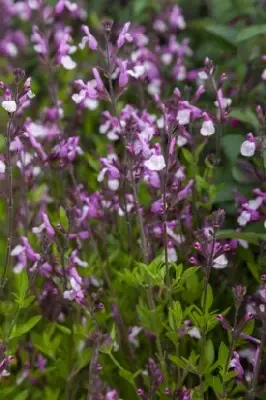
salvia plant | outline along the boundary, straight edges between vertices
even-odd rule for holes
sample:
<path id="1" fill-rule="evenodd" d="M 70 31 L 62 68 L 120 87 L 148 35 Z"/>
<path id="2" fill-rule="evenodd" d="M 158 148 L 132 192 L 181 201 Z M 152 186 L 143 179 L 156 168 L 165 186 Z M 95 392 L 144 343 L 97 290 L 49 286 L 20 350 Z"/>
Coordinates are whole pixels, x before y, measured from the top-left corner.
<path id="1" fill-rule="evenodd" d="M 154 2 L 146 1 L 103 3 L 65 0 L 1 0 L 0 63 L 1 130 L 0 143 L 0 398 L 16 400 L 65 400 L 242 399 L 266 399 L 266 257 L 266 113 L 265 92 L 266 68 L 265 23 L 266 13 L 264 0 L 179 2 L 165 1 Z"/>

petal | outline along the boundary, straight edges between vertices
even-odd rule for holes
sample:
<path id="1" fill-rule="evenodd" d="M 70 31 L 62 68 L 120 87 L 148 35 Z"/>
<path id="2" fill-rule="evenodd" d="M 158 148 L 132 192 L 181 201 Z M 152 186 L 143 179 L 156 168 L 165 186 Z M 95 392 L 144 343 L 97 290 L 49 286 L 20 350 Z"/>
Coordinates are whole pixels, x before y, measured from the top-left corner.
<path id="1" fill-rule="evenodd" d="M 152 155 L 149 160 L 145 161 L 144 164 L 145 167 L 153 171 L 158 171 L 162 170 L 166 166 L 165 162 L 164 157 L 163 155 Z"/>
<path id="2" fill-rule="evenodd" d="M 61 57 L 61 64 L 65 69 L 70 70 L 74 69 L 77 65 L 72 59 L 69 55 L 68 55 Z"/>
<path id="3" fill-rule="evenodd" d="M 0 172 L 1 174 L 5 173 L 6 167 L 5 163 L 4 162 L 0 160 Z"/>
<path id="4" fill-rule="evenodd" d="M 186 109 L 184 110 L 179 110 L 177 116 L 177 121 L 178 121 L 180 125 L 187 125 L 190 121 L 190 117 L 191 111 Z"/>
<path id="5" fill-rule="evenodd" d="M 210 120 L 206 120 L 208 121 L 204 121 L 201 128 L 200 133 L 204 136 L 209 136 L 214 134 L 215 133 L 215 129 L 212 121 Z"/>
<path id="6" fill-rule="evenodd" d="M 254 155 L 256 149 L 256 145 L 255 142 L 252 142 L 248 140 L 247 140 L 242 143 L 240 151 L 241 155 L 245 156 L 246 157 L 250 157 Z"/>
<path id="7" fill-rule="evenodd" d="M 226 267 L 228 263 L 228 261 L 225 255 L 223 254 L 219 256 L 213 260 L 213 268 L 220 269 L 222 269 Z"/>
<path id="8" fill-rule="evenodd" d="M 7 101 L 3 101 L 2 103 L 2 106 L 6 111 L 10 113 L 14 113 L 16 111 L 17 107 L 16 102 L 11 100 Z"/>

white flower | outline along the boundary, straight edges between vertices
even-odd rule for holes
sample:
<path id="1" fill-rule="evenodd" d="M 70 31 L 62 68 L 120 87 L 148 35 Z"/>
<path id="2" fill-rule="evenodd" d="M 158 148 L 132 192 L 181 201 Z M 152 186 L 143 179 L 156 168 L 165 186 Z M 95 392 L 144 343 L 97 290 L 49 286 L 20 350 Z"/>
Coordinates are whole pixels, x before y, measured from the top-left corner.
<path id="1" fill-rule="evenodd" d="M 128 70 L 127 73 L 128 74 L 136 79 L 140 78 L 145 72 L 145 67 L 142 65 L 138 65 L 134 67 L 133 70 Z"/>
<path id="2" fill-rule="evenodd" d="M 115 191 L 119 188 L 119 180 L 115 179 L 110 179 L 112 180 L 108 180 L 108 186 L 110 190 Z"/>
<path id="3" fill-rule="evenodd" d="M 190 120 L 190 115 L 191 111 L 187 109 L 183 109 L 185 110 L 179 110 L 177 116 L 177 121 L 178 121 L 180 125 L 185 125 L 189 124 Z"/>
<path id="4" fill-rule="evenodd" d="M 84 104 L 85 108 L 87 108 L 91 110 L 95 110 L 98 106 L 98 101 L 96 100 L 87 98 L 86 100 L 85 98 Z"/>
<path id="5" fill-rule="evenodd" d="M 76 296 L 76 291 L 74 290 L 67 290 L 69 291 L 65 291 L 63 294 L 63 297 L 66 299 L 70 300 L 74 300 Z"/>
<path id="6" fill-rule="evenodd" d="M 164 127 L 164 117 L 163 116 L 161 117 L 157 120 L 157 125 L 159 129 L 165 128 Z"/>
<path id="7" fill-rule="evenodd" d="M 177 143 L 178 147 L 181 147 L 185 145 L 185 143 L 186 145 L 188 141 L 187 138 L 181 135 L 178 135 L 177 138 Z"/>
<path id="8" fill-rule="evenodd" d="M 250 157 L 254 155 L 256 149 L 256 145 L 255 142 L 254 142 L 247 140 L 242 143 L 240 151 L 241 155 L 245 156 L 246 157 Z"/>
<path id="9" fill-rule="evenodd" d="M 228 261 L 225 255 L 223 254 L 219 256 L 213 260 L 213 268 L 220 269 L 222 269 L 226 267 L 228 263 Z"/>
<path id="10" fill-rule="evenodd" d="M 28 90 L 27 95 L 29 99 L 33 99 L 35 96 L 35 94 L 31 91 L 33 90 Z"/>
<path id="11" fill-rule="evenodd" d="M 24 268 L 24 265 L 21 263 L 19 263 L 15 265 L 13 269 L 13 271 L 16 275 L 17 274 L 21 273 Z"/>
<path id="12" fill-rule="evenodd" d="M 3 161 L 0 160 L 0 172 L 1 174 L 5 173 L 6 167 Z"/>
<path id="13" fill-rule="evenodd" d="M 214 103 L 216 107 L 220 107 L 221 106 L 222 109 L 224 109 L 228 107 L 232 104 L 232 100 L 229 98 L 221 98 L 220 101 L 220 105 L 219 103 L 218 101 L 214 101 L 216 102 Z"/>
<path id="14" fill-rule="evenodd" d="M 77 65 L 72 59 L 69 55 L 66 55 L 61 58 L 61 64 L 65 69 L 70 70 L 74 69 Z"/>
<path id="15" fill-rule="evenodd" d="M 85 268 L 88 267 L 88 263 L 85 261 L 80 260 L 77 256 L 74 258 L 74 262 L 78 265 Z"/>
<path id="16" fill-rule="evenodd" d="M 17 46 L 13 43 L 10 42 L 6 44 L 6 50 L 9 56 L 14 57 L 16 57 L 18 54 L 18 50 Z"/>
<path id="17" fill-rule="evenodd" d="M 148 93 L 151 95 L 158 95 L 160 94 L 160 90 L 161 82 L 159 79 L 155 79 L 150 83 L 148 85 Z"/>
<path id="18" fill-rule="evenodd" d="M 179 29 L 185 29 L 186 27 L 186 23 L 184 17 L 181 15 L 180 14 L 177 18 L 177 21 L 176 22 Z"/>
<path id="19" fill-rule="evenodd" d="M 97 182 L 102 182 L 104 179 L 106 173 L 108 169 L 106 167 L 102 169 L 99 174 L 97 180 L 99 181 Z"/>
<path id="20" fill-rule="evenodd" d="M 150 170 L 155 171 L 159 171 L 166 167 L 165 161 L 163 155 L 157 155 L 153 154 L 148 160 L 144 162 L 144 166 Z"/>
<path id="21" fill-rule="evenodd" d="M 240 239 L 237 240 L 241 247 L 246 248 L 246 250 L 249 246 L 247 241 Z"/>
<path id="22" fill-rule="evenodd" d="M 201 80 L 207 80 L 208 78 L 208 76 L 206 72 L 204 71 L 200 71 L 198 74 L 198 78 Z"/>
<path id="23" fill-rule="evenodd" d="M 39 234 L 45 229 L 45 225 L 44 223 L 42 224 L 38 227 L 34 227 L 32 228 L 32 232 L 35 234 Z"/>
<path id="24" fill-rule="evenodd" d="M 23 247 L 25 246 L 19 245 L 18 245 L 14 247 L 10 254 L 12 256 L 17 256 L 23 252 L 25 248 Z"/>
<path id="25" fill-rule="evenodd" d="M 182 81 L 185 80 L 186 76 L 186 70 L 184 66 L 182 65 L 181 65 L 178 70 L 178 72 L 176 78 L 178 81 Z"/>
<path id="26" fill-rule="evenodd" d="M 238 224 L 241 226 L 245 226 L 250 220 L 251 216 L 249 212 L 247 211 L 243 211 L 237 219 Z"/>
<path id="27" fill-rule="evenodd" d="M 266 80 L 266 70 L 265 68 L 261 76 L 263 80 Z"/>
<path id="28" fill-rule="evenodd" d="M 142 330 L 143 328 L 137 326 L 133 326 L 135 327 L 132 327 L 131 331 L 128 336 L 128 338 L 129 342 L 133 344 L 135 347 L 139 347 L 139 341 L 136 337 Z"/>
<path id="29" fill-rule="evenodd" d="M 188 335 L 197 339 L 200 339 L 201 337 L 201 335 L 199 329 L 196 327 L 191 327 L 193 328 L 189 329 L 187 333 Z"/>
<path id="30" fill-rule="evenodd" d="M 175 248 L 173 247 L 168 247 L 167 251 L 168 259 L 169 262 L 176 262 L 178 259 L 177 253 Z"/>
<path id="31" fill-rule="evenodd" d="M 32 136 L 37 137 L 44 137 L 46 134 L 46 130 L 44 126 L 43 125 L 32 122 L 31 122 L 28 127 L 28 132 L 29 130 L 32 135 Z"/>
<path id="32" fill-rule="evenodd" d="M 6 111 L 10 113 L 14 113 L 16 111 L 17 107 L 16 102 L 12 100 L 2 101 L 2 106 Z"/>
<path id="33" fill-rule="evenodd" d="M 166 65 L 170 65 L 173 59 L 173 57 L 171 53 L 164 53 L 161 57 L 162 62 Z"/>
<path id="34" fill-rule="evenodd" d="M 265 230 L 266 228 L 266 221 L 265 219 L 264 224 Z"/>
<path id="35" fill-rule="evenodd" d="M 214 134 L 215 132 L 215 130 L 213 122 L 210 120 L 206 120 L 208 121 L 204 121 L 203 123 L 200 131 L 201 135 L 205 136 L 209 136 Z"/>
<path id="36" fill-rule="evenodd" d="M 161 20 L 160 21 L 159 19 L 155 21 L 153 25 L 153 28 L 158 31 L 161 32 L 165 32 L 167 30 L 167 26 L 165 22 Z"/>
<path id="37" fill-rule="evenodd" d="M 76 103 L 78 104 L 85 99 L 86 92 L 84 91 L 86 90 L 81 90 L 79 94 L 77 93 L 73 94 L 72 96 L 72 100 Z"/>
<path id="38" fill-rule="evenodd" d="M 254 200 L 251 200 L 247 203 L 249 208 L 253 210 L 257 210 L 261 205 L 263 203 L 263 199 L 262 197 L 258 197 Z"/>

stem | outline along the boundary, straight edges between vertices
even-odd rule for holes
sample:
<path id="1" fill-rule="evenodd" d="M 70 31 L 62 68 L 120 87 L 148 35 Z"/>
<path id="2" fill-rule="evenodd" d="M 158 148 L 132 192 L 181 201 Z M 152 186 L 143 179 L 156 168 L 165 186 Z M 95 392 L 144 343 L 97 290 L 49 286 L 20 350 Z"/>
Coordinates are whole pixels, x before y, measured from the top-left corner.
<path id="1" fill-rule="evenodd" d="M 168 299 L 170 303 L 170 307 L 172 304 L 172 298 L 171 283 L 169 266 L 168 259 L 168 245 L 167 224 L 167 207 L 166 196 L 167 182 L 169 167 L 169 152 L 171 141 L 171 134 L 168 140 L 167 149 L 165 159 L 166 159 L 166 163 L 164 179 L 163 190 L 163 225 L 164 247 L 165 260 L 166 272 L 166 279 L 167 289 Z M 165 124 L 166 126 L 166 122 L 165 120 Z"/>
<path id="2" fill-rule="evenodd" d="M 208 258 L 205 273 L 204 283 L 203 296 L 203 303 L 202 307 L 204 318 L 204 325 L 202 334 L 201 347 L 200 363 L 202 368 L 203 368 L 204 356 L 204 352 L 206 344 L 207 336 L 206 310 L 207 300 L 207 291 L 211 270 L 211 269 L 213 262 L 216 239 L 215 232 L 214 234 L 212 244 L 211 252 L 209 257 Z M 202 396 L 202 399 L 204 399 L 204 394 L 203 379 L 202 372 L 200 375 L 200 388 Z"/>
<path id="3" fill-rule="evenodd" d="M 223 108 L 218 96 L 218 89 L 214 78 L 212 74 L 211 79 L 211 83 L 214 91 L 215 91 L 217 99 L 218 105 L 219 114 L 218 117 L 218 123 L 216 135 L 216 165 L 219 165 L 221 160 L 221 142 L 222 124 Z"/>
<path id="4" fill-rule="evenodd" d="M 264 318 L 263 322 L 262 331 L 262 335 L 260 344 L 257 356 L 257 358 L 253 376 L 252 385 L 251 389 L 249 393 L 249 400 L 254 400 L 255 398 L 258 382 L 260 369 L 265 345 L 266 343 L 266 321 Z"/>
<path id="5" fill-rule="evenodd" d="M 131 163 L 129 163 L 129 169 L 130 177 L 132 185 L 134 202 L 136 207 L 137 215 L 140 228 L 141 242 L 142 251 L 144 263 L 147 265 L 149 264 L 149 252 L 147 239 L 145 233 L 143 218 L 141 212 L 138 193 L 136 182 L 134 177 L 133 170 Z M 155 306 L 154 302 L 150 277 L 148 275 L 147 279 L 148 287 L 148 302 L 149 308 L 152 313 L 153 317 L 155 334 L 156 338 L 156 344 L 161 365 L 166 378 L 166 369 L 164 357 L 159 335 L 158 334 L 156 328 L 156 324 L 154 318 L 154 314 Z M 106 45 L 107 67 L 107 74 L 109 86 L 110 96 L 112 106 L 114 114 L 118 120 L 119 125 L 121 133 L 123 133 L 123 128 L 120 120 L 118 114 L 116 98 L 114 91 L 111 74 L 111 62 L 109 48 L 108 38 L 106 36 Z M 122 135 L 123 140 L 125 149 L 126 149 L 126 145 L 124 135 Z M 126 200 L 124 197 L 124 203 L 126 207 Z"/>
<path id="6" fill-rule="evenodd" d="M 7 243 L 5 259 L 3 274 L 1 279 L 0 294 L 1 298 L 6 281 L 7 274 L 10 261 L 10 255 L 12 246 L 13 230 L 13 178 L 12 174 L 11 155 L 10 151 L 11 135 L 11 128 L 14 115 L 13 113 L 9 119 L 7 127 L 6 138 L 6 152 L 7 150 L 6 158 L 7 176 L 8 196 L 7 200 L 8 210 L 8 218 L 7 239 Z"/>
<path id="7" fill-rule="evenodd" d="M 237 339 L 239 335 L 239 334 L 237 331 L 237 324 L 239 309 L 239 305 L 236 309 L 235 315 L 234 318 L 234 322 L 232 330 L 232 339 L 230 345 L 229 351 L 225 366 L 224 372 L 224 376 L 225 378 L 228 371 L 229 364 L 232 358 L 233 353 L 235 348 Z M 225 379 L 223 379 L 223 392 L 225 397 L 227 396 L 226 389 L 225 387 L 226 383 Z"/>
<path id="8" fill-rule="evenodd" d="M 109 92 L 112 108 L 113 113 L 117 119 L 119 124 L 120 131 L 121 133 L 123 132 L 123 128 L 118 114 L 117 106 L 117 102 L 114 90 L 111 74 L 112 73 L 111 68 L 111 61 L 109 47 L 108 39 L 106 37 L 106 47 L 107 69 L 107 73 L 109 89 Z M 131 225 L 127 209 L 127 204 L 125 188 L 125 184 L 124 182 L 122 193 L 124 209 L 127 227 L 128 235 L 128 247 L 129 251 L 131 249 L 132 237 L 132 232 Z M 126 145 L 125 140 L 123 135 L 122 134 L 124 144 L 124 148 L 126 149 Z M 128 168 L 131 168 L 130 164 Z"/>

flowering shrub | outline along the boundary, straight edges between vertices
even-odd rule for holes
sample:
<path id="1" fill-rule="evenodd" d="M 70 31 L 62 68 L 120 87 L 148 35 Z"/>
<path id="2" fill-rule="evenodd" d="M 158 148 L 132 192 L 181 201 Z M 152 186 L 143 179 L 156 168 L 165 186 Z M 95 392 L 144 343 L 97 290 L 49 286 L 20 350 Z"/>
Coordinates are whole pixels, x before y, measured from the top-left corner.
<path id="1" fill-rule="evenodd" d="M 141 1 L 134 2 L 131 22 L 123 22 L 117 16 L 115 4 L 108 11 L 114 18 L 101 19 L 81 2 L 37 0 L 24 1 L 2 0 L 0 7 L 3 17 L 0 39 L 1 68 L 0 205 L 1 212 L 0 249 L 1 258 L 0 295 L 0 395 L 1 399 L 97 400 L 134 399 L 265 399 L 266 298 L 265 249 L 266 234 L 265 137 L 266 113 L 263 88 L 266 75 L 263 35 L 266 31 L 252 1 L 234 8 L 225 0 L 226 13 L 215 0 L 209 10 L 202 11 L 198 0 L 193 11 L 168 2 L 153 6 Z M 196 19 L 209 12 L 212 21 Z M 105 16 L 109 9 L 103 7 L 101 13 Z"/>

